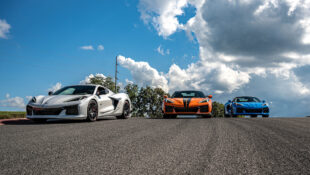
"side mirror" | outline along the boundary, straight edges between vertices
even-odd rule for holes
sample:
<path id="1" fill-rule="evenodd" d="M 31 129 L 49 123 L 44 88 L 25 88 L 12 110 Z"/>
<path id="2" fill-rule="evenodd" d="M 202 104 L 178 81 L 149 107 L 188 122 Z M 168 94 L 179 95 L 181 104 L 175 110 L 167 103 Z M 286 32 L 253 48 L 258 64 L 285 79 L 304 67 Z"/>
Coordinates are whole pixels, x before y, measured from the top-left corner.
<path id="1" fill-rule="evenodd" d="M 164 99 L 168 98 L 168 96 L 166 95 L 164 95 Z"/>
<path id="2" fill-rule="evenodd" d="M 208 98 L 212 98 L 213 96 L 212 95 L 208 95 Z"/>
<path id="3" fill-rule="evenodd" d="M 50 90 L 48 93 L 49 96 L 53 94 L 52 90 L 51 92 Z"/>
<path id="4" fill-rule="evenodd" d="M 229 100 L 227 101 L 230 103 L 233 101 Z"/>

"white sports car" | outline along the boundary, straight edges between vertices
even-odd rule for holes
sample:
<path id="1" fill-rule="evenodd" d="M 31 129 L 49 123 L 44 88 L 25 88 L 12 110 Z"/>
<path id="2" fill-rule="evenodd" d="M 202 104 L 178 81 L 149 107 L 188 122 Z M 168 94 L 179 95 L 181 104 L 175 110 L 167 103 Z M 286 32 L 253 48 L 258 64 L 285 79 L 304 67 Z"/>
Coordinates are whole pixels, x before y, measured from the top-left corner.
<path id="1" fill-rule="evenodd" d="M 127 94 L 123 93 L 119 93 L 115 94 L 110 90 L 102 86 L 98 85 L 76 85 L 64 87 L 60 89 L 53 93 L 49 91 L 49 96 L 38 96 L 31 99 L 26 107 L 27 118 L 32 120 L 36 122 L 43 122 L 49 119 L 85 119 L 89 121 L 95 121 L 99 118 L 102 118 L 108 116 L 115 116 L 119 119 L 126 119 L 131 117 L 131 110 L 132 112 L 131 102 Z"/>

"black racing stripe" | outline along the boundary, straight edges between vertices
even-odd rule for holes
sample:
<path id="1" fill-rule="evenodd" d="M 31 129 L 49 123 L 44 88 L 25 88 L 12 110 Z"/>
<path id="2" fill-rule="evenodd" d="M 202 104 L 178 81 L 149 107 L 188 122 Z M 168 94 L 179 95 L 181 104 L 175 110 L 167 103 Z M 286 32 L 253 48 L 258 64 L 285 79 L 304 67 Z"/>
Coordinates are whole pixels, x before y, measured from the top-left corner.
<path id="1" fill-rule="evenodd" d="M 187 110 L 189 107 L 189 103 L 190 105 L 191 98 L 188 98 L 187 101 Z"/>
<path id="2" fill-rule="evenodd" d="M 186 110 L 186 98 L 183 98 L 184 109 L 185 108 Z"/>

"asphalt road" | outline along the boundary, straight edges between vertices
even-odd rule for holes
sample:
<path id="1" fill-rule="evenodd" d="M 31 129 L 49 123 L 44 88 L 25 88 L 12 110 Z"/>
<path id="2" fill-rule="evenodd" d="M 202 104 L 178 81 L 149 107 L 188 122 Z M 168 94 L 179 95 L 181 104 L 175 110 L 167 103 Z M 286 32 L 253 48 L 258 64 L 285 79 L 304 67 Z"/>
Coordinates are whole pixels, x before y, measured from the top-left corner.
<path id="1" fill-rule="evenodd" d="M 133 118 L 126 120 L 103 120 L 91 123 L 85 122 L 50 122 L 46 124 L 35 124 L 29 121 L 13 122 L 7 122 L 6 125 L 0 126 L 0 174 L 126 174 L 310 174 L 310 118 L 293 118 L 219 119 L 141 119 Z"/>

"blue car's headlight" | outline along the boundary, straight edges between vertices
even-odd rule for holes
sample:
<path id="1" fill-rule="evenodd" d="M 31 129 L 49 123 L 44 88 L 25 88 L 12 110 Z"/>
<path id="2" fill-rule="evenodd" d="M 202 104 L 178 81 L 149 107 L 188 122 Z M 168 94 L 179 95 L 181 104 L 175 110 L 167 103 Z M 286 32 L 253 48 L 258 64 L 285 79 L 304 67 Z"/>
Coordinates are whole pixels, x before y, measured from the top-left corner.
<path id="1" fill-rule="evenodd" d="M 269 106 L 269 104 L 268 103 L 265 103 L 261 105 L 263 106 L 266 107 L 264 106 Z"/>
<path id="2" fill-rule="evenodd" d="M 239 103 L 235 103 L 236 106 L 243 106 L 243 105 Z"/>

